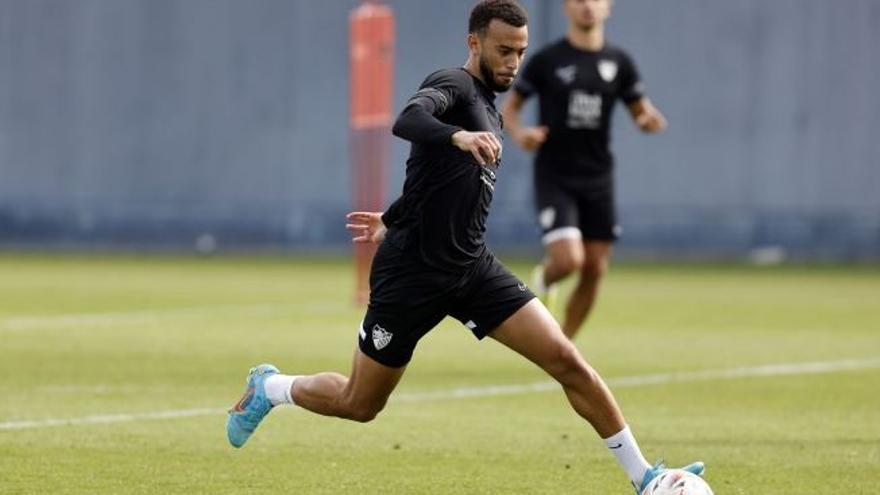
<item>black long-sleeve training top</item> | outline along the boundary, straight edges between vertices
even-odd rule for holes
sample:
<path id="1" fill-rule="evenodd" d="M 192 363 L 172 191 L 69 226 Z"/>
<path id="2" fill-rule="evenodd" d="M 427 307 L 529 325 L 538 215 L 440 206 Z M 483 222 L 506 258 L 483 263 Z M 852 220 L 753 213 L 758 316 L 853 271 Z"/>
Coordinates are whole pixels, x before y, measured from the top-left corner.
<path id="1" fill-rule="evenodd" d="M 428 76 L 400 114 L 393 127 L 393 134 L 412 143 L 410 155 L 406 165 L 406 176 L 402 194 L 383 215 L 383 221 L 389 230 L 385 240 L 404 250 L 413 252 L 427 264 L 443 271 L 463 272 L 485 252 L 484 236 L 486 224 L 500 162 L 481 167 L 469 152 L 462 151 L 452 144 L 451 136 L 460 130 L 492 132 L 502 141 L 502 119 L 494 104 L 495 94 L 462 67 L 437 71 Z"/>

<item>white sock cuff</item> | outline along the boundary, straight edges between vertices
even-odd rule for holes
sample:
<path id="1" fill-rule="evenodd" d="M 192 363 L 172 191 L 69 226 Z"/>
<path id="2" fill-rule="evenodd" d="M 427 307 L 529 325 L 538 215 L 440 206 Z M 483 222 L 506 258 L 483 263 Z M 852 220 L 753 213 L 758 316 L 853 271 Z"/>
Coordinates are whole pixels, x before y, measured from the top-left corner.
<path id="1" fill-rule="evenodd" d="M 630 441 L 634 441 L 634 438 L 628 425 L 626 425 L 622 430 L 615 434 L 603 440 L 609 448 L 618 444 Z"/>
<path id="2" fill-rule="evenodd" d="M 290 386 L 285 388 L 286 394 L 286 400 L 292 405 L 296 405 L 293 399 L 292 393 L 295 381 L 301 376 L 296 375 L 291 377 Z"/>
<path id="3" fill-rule="evenodd" d="M 300 376 L 295 376 L 278 374 L 274 374 L 266 378 L 264 384 L 266 395 L 272 405 L 289 404 L 295 405 L 291 393 L 294 382 Z"/>
<path id="4" fill-rule="evenodd" d="M 621 431 L 603 440 L 607 447 L 614 455 L 634 485 L 639 486 L 645 473 L 650 467 L 642 454 L 636 441 L 629 427 L 625 426 Z"/>

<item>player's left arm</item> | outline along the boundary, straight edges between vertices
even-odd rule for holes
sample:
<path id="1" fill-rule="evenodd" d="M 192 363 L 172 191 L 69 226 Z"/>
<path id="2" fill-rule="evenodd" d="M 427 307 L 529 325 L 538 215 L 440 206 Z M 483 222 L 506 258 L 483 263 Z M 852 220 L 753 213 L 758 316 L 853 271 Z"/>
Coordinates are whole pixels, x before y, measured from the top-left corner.
<path id="1" fill-rule="evenodd" d="M 663 131 L 668 127 L 668 122 L 662 113 L 652 103 L 646 96 L 643 96 L 627 104 L 627 107 L 634 122 L 643 132 L 650 133 L 658 133 Z"/>
<path id="2" fill-rule="evenodd" d="M 655 107 L 645 93 L 639 72 L 633 59 L 624 52 L 620 52 L 620 68 L 621 88 L 619 96 L 625 104 L 635 124 L 645 133 L 658 133 L 664 131 L 668 125 L 667 120 L 657 107 Z"/>

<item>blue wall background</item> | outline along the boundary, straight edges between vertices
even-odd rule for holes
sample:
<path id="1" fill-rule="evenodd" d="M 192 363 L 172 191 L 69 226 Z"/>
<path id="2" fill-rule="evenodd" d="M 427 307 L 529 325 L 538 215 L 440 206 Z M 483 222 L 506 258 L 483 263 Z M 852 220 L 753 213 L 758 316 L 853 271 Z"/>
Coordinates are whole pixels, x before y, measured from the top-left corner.
<path id="1" fill-rule="evenodd" d="M 269 0 L 0 0 L 0 243 L 7 245 L 153 247 L 190 247 L 207 234 L 222 247 L 266 247 L 287 249 L 342 248 L 348 244 L 342 217 L 350 205 L 351 186 L 348 153 L 348 14 L 357 1 Z M 651 97 L 672 122 L 668 132 L 658 137 L 639 134 L 619 107 L 614 131 L 624 252 L 666 255 L 737 255 L 762 246 L 780 246 L 797 255 L 813 257 L 880 258 L 880 101 L 880 3 L 873 0 L 742 0 L 734 2 L 618 0 L 608 31 L 609 38 L 635 55 Z M 398 17 L 396 91 L 397 111 L 426 74 L 439 67 L 460 65 L 465 59 L 464 37 L 471 0 L 389 0 Z M 497 248 L 539 248 L 532 205 L 529 158 L 509 144 L 493 213 L 489 241 Z M 532 44 L 536 47 L 564 33 L 565 23 L 558 0 L 523 1 L 531 13 Z M 395 139 L 389 191 L 400 191 L 407 144 Z"/>

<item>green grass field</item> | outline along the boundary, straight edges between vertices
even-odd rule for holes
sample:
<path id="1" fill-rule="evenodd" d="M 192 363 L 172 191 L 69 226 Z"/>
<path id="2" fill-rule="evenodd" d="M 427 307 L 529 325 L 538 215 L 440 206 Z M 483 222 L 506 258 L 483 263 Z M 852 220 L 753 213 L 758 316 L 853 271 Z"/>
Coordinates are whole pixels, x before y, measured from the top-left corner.
<path id="1" fill-rule="evenodd" d="M 478 343 L 458 322 L 446 321 L 423 340 L 391 404 L 373 423 L 361 425 L 290 409 L 275 410 L 246 447 L 238 451 L 226 445 L 224 411 L 240 396 L 248 367 L 266 360 L 293 374 L 348 369 L 362 312 L 350 304 L 352 277 L 348 263 L 325 259 L 84 257 L 2 255 L 0 267 L 0 494 L 76 493 L 531 494 L 631 494 L 627 481 L 594 433 L 569 409 L 560 391 L 530 391 L 517 387 L 547 380 L 541 372 L 489 339 Z M 647 457 L 679 464 L 702 458 L 715 494 L 880 494 L 880 271 L 875 267 L 755 267 L 619 264 L 613 268 L 593 319 L 576 341 L 591 363 L 609 380 Z M 511 264 L 520 275 L 528 273 L 527 264 Z"/>

